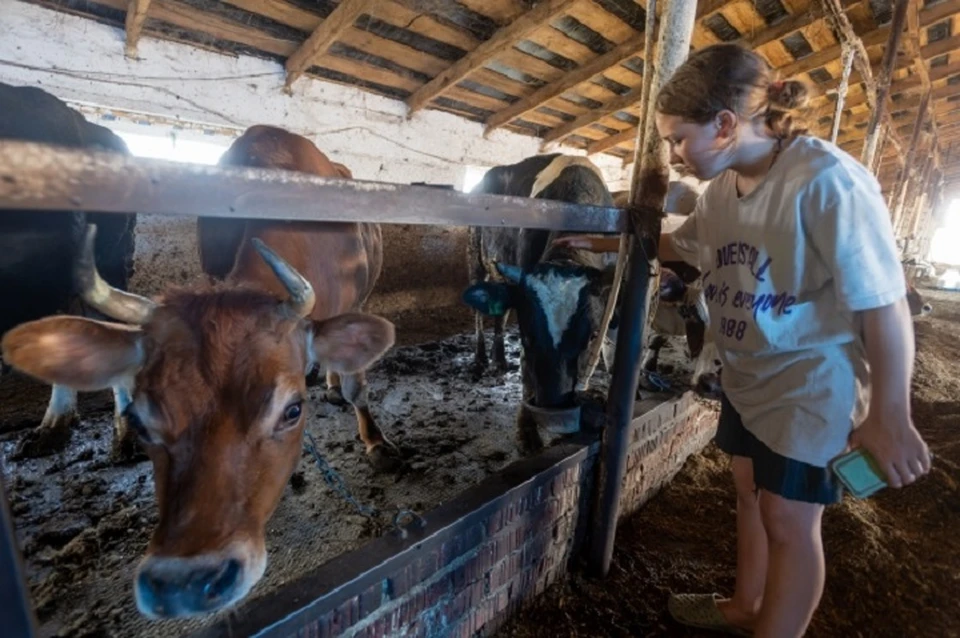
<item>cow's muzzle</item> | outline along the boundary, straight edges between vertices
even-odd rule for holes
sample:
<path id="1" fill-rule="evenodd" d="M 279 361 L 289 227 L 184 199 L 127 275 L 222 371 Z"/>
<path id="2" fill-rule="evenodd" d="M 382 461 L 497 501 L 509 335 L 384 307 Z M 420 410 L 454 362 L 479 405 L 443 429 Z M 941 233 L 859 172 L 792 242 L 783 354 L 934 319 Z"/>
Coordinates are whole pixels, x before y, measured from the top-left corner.
<path id="1" fill-rule="evenodd" d="M 230 550 L 188 557 L 148 556 L 138 569 L 134 587 L 137 606 L 141 613 L 152 619 L 182 618 L 207 614 L 229 607 L 244 597 L 261 576 L 265 565 L 265 558 L 250 560 L 247 552 Z"/>

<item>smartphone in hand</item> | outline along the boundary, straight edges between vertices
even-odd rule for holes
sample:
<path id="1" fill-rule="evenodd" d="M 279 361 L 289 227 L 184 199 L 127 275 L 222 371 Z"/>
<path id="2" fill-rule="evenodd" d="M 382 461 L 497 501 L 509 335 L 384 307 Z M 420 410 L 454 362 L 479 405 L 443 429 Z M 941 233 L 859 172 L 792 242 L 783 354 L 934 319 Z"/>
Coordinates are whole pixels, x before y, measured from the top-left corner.
<path id="1" fill-rule="evenodd" d="M 888 486 L 885 475 L 869 452 L 860 447 L 834 459 L 830 464 L 831 469 L 847 490 L 855 497 L 859 499 L 865 499 Z"/>

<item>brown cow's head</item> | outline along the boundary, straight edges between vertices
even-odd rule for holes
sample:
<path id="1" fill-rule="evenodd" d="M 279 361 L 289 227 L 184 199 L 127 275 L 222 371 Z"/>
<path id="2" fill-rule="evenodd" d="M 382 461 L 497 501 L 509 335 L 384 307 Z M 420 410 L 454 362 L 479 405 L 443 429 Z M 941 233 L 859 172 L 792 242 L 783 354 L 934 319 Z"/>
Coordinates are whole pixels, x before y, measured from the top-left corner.
<path id="1" fill-rule="evenodd" d="M 119 386 L 132 390 L 126 412 L 130 427 L 137 433 L 153 464 L 159 520 L 135 580 L 136 601 L 141 612 L 150 617 L 183 617 L 220 610 L 242 599 L 263 574 L 266 567 L 265 524 L 274 511 L 299 458 L 305 418 L 305 371 L 315 363 L 343 373 L 355 372 L 373 363 L 394 343 L 394 328 L 387 320 L 367 314 L 345 314 L 320 322 L 306 320 L 315 302 L 312 286 L 261 242 L 256 247 L 292 295 L 284 301 L 264 293 L 236 287 L 202 291 L 174 291 L 157 303 L 111 289 L 98 276 L 92 262 L 92 228 L 82 260 L 90 266 L 80 278 L 87 300 L 106 315 L 140 323 L 138 328 L 61 315 L 25 324 L 9 332 L 3 339 L 3 359 L 14 367 L 45 382 L 90 391 Z"/>

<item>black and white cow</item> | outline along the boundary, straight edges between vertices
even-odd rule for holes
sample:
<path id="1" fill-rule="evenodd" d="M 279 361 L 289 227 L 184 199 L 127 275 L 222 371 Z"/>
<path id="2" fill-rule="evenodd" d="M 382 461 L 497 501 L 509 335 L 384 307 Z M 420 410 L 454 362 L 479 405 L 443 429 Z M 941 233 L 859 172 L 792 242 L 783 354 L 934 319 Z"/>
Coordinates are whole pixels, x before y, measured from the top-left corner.
<path id="1" fill-rule="evenodd" d="M 695 362 L 690 385 L 700 394 L 717 395 L 720 391 L 720 375 L 721 365 L 719 354 L 707 328 L 708 322 L 708 312 L 699 279 L 699 271 L 685 264 L 669 262 L 661 267 L 659 301 L 650 323 L 650 336 L 641 369 L 650 372 L 656 372 L 660 350 L 667 344 L 668 337 L 685 336 L 689 357 Z"/>
<path id="2" fill-rule="evenodd" d="M 111 285 L 125 289 L 132 270 L 135 214 L 89 213 L 72 210 L 48 212 L 6 210 L 0 215 L 0 335 L 22 323 L 61 312 L 94 314 L 82 306 L 74 294 L 75 261 L 79 257 L 87 223 L 96 224 L 95 257 L 102 276 Z M 51 94 L 34 87 L 18 87 L 0 83 L 0 139 L 25 141 L 129 153 L 125 143 L 108 129 L 89 122 L 79 113 Z M 60 450 L 68 442 L 72 426 L 77 418 L 75 391 L 54 384 L 48 406 L 40 426 L 21 440 L 18 455 L 34 456 Z M 115 448 L 115 452 L 129 454 L 133 448 L 128 445 L 126 449 Z"/>
<path id="3" fill-rule="evenodd" d="M 592 340 L 596 335 L 613 279 L 615 257 L 552 244 L 553 240 L 568 233 L 534 229 L 470 228 L 468 266 L 472 285 L 463 294 L 464 301 L 477 311 L 475 364 L 482 370 L 488 363 L 481 315 L 494 317 L 493 357 L 497 368 L 506 369 L 503 333 L 508 312 L 515 310 L 522 343 L 521 370 L 524 403 L 540 409 L 563 410 L 576 405 L 576 388 Z M 496 167 L 488 171 L 473 192 L 549 199 L 588 205 L 613 206 L 612 198 L 597 168 L 587 158 L 551 154 L 531 157 L 516 164 Z M 517 421 L 521 446 L 528 451 L 540 447 L 542 443 L 531 415 L 522 407 Z"/>

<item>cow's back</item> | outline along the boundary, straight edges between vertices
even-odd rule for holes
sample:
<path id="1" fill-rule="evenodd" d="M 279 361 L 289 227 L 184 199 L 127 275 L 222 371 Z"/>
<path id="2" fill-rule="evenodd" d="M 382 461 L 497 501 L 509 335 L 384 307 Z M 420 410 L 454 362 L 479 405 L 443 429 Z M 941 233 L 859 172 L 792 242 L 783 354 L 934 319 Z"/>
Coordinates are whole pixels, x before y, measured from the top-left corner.
<path id="1" fill-rule="evenodd" d="M 614 201 L 608 189 L 594 167 L 583 158 L 558 154 L 532 156 L 515 164 L 496 167 L 488 171 L 473 192 L 478 193 L 540 198 L 585 205 L 612 206 Z M 554 254 L 551 244 L 558 237 L 572 233 L 542 229 L 484 227 L 471 229 L 471 248 L 476 255 L 469 256 L 471 261 L 478 261 L 489 272 L 492 262 L 503 262 L 519 266 L 526 270 Z M 601 269 L 610 266 L 609 257 L 575 249 L 563 249 L 556 256 Z"/>
<path id="2" fill-rule="evenodd" d="M 132 268 L 134 215 L 85 213 L 78 211 L 41 212 L 25 210 L 4 212 L 0 217 L 0 297 L 5 300 L 4 309 L 0 314 L 0 334 L 20 323 L 66 310 L 73 292 L 73 264 L 88 221 L 99 225 L 95 254 L 105 280 L 115 286 L 125 289 Z M 34 87 L 18 87 L 0 83 L 0 138 L 50 144 L 75 148 L 94 148 L 129 153 L 123 141 L 107 129 L 88 122 L 82 115 L 51 94 Z"/>
<path id="3" fill-rule="evenodd" d="M 380 224 L 331 222 L 280 222 L 264 220 L 203 220 L 207 225 L 200 225 L 201 252 L 207 251 L 205 270 L 212 264 L 223 271 L 229 261 L 229 280 L 251 284 L 283 297 L 286 291 L 249 241 L 253 237 L 260 238 L 309 281 L 314 288 L 317 300 L 312 317 L 318 320 L 360 308 L 370 295 L 382 269 L 382 237 Z M 350 171 L 342 165 L 333 163 L 311 142 L 303 137 L 278 128 L 254 125 L 234 143 L 221 160 L 221 165 L 272 168 L 302 172 L 324 177 L 350 178 Z M 211 228 L 217 224 L 228 233 L 214 251 Z"/>

